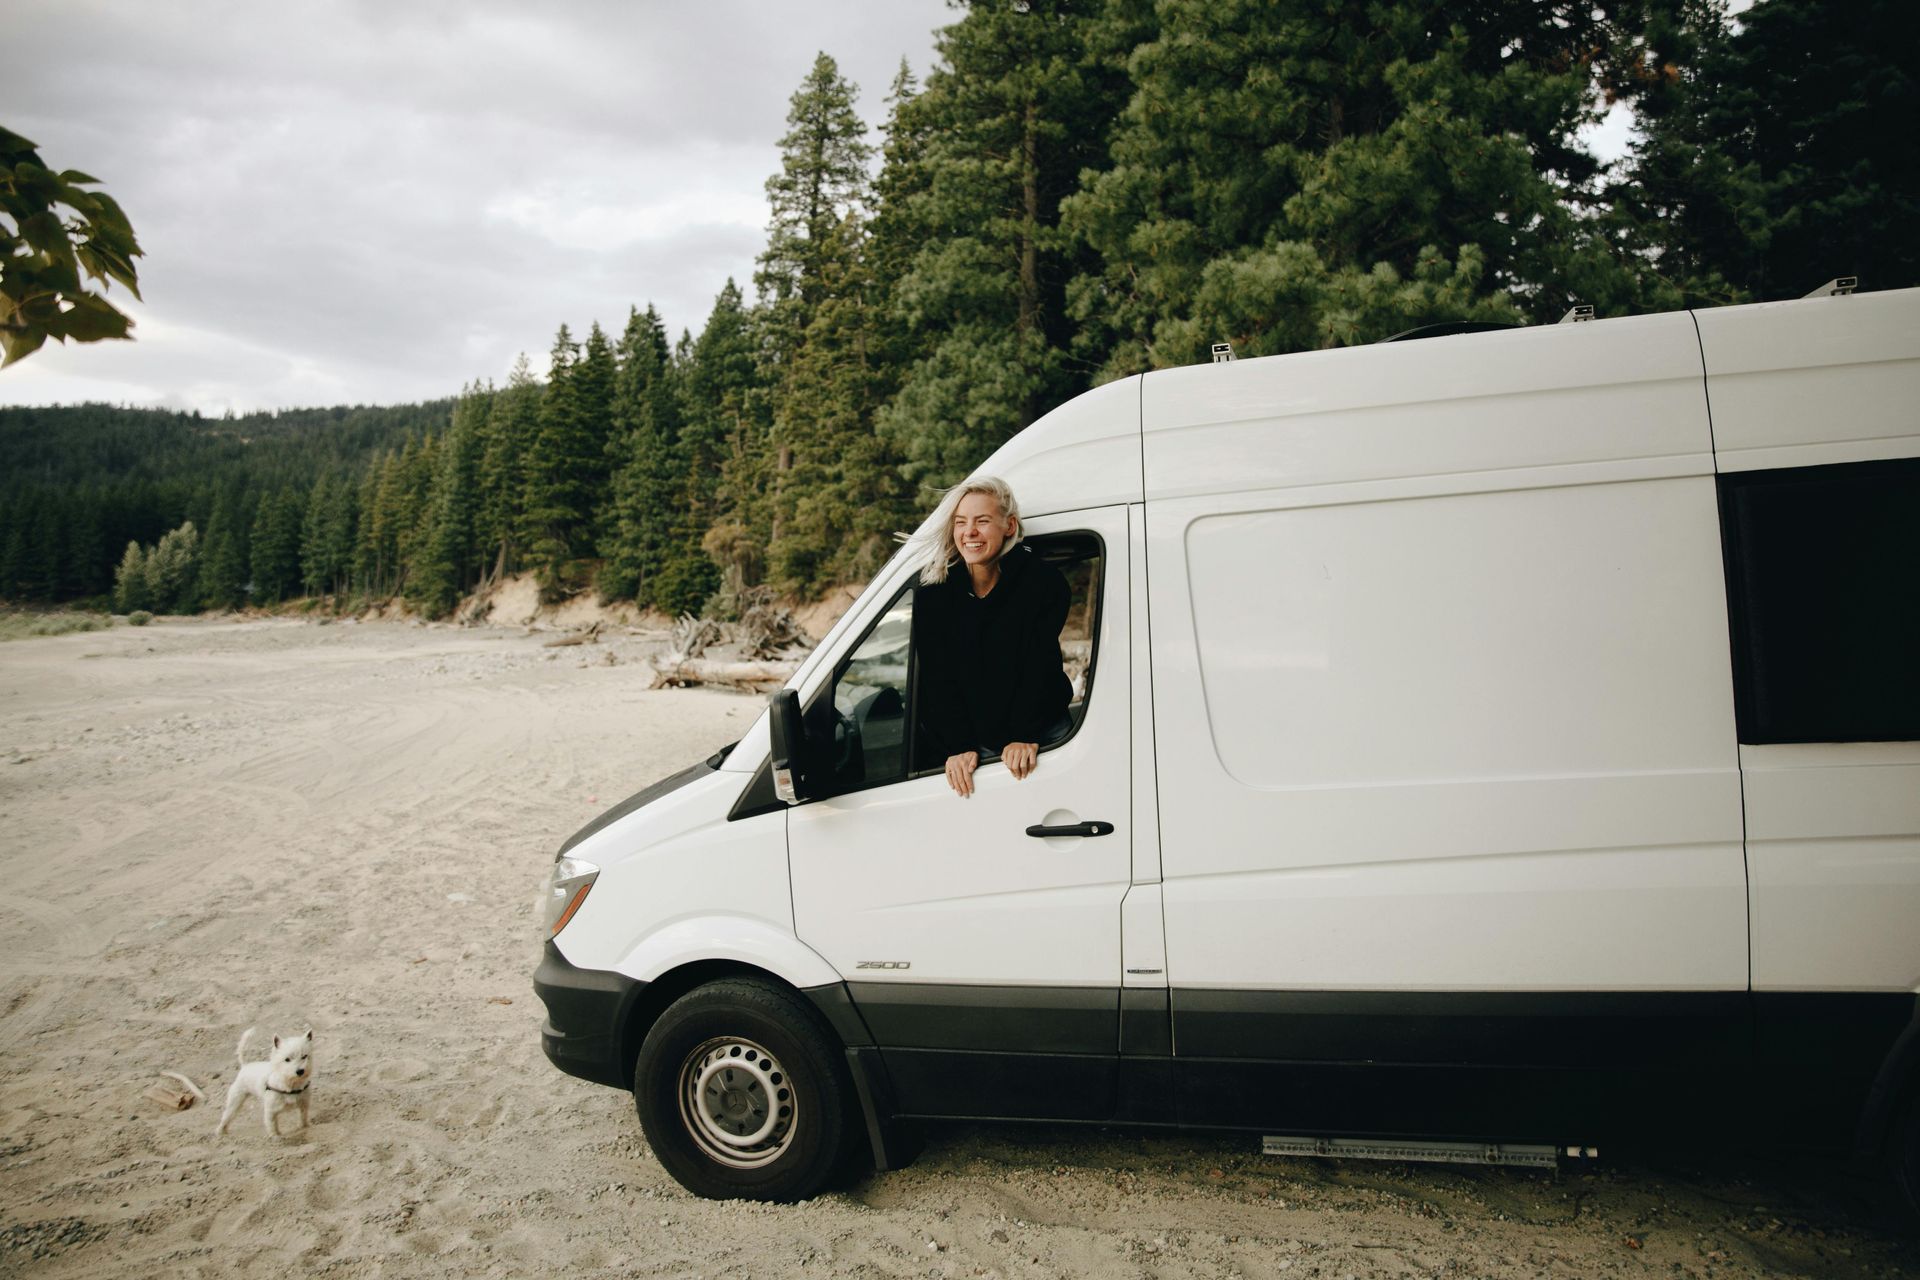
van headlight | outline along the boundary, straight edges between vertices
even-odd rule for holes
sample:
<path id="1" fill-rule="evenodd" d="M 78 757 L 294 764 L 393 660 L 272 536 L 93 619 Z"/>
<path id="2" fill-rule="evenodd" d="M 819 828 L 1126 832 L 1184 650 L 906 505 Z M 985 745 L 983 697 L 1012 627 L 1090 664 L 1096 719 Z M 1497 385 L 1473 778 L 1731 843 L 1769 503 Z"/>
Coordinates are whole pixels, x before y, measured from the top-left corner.
<path id="1" fill-rule="evenodd" d="M 600 871 L 597 865 L 578 858 L 562 857 L 553 864 L 542 901 L 542 923 L 548 937 L 558 935 L 584 902 Z"/>

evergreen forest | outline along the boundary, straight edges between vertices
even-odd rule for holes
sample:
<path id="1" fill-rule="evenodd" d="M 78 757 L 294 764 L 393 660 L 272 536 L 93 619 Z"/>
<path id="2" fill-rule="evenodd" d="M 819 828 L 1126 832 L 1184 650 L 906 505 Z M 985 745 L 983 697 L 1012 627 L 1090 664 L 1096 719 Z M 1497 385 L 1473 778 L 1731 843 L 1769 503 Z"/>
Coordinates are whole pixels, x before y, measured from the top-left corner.
<path id="1" fill-rule="evenodd" d="M 1605 316 L 1798 296 L 1839 274 L 1876 289 L 1920 285 L 1920 153 L 1906 133 L 1920 114 L 1920 7 L 1909 0 L 1759 0 L 1735 18 L 1713 0 L 983 0 L 959 5 L 922 80 L 902 62 L 877 136 L 861 122 L 857 90 L 823 51 L 793 93 L 777 171 L 767 179 L 767 238 L 751 281 L 725 283 L 697 334 L 640 305 L 613 325 L 560 323 L 542 368 L 523 356 L 501 383 L 477 382 L 447 402 L 213 417 L 104 406 L 0 409 L 0 598 L 179 611 L 329 596 L 338 604 L 396 599 L 439 617 L 482 582 L 532 571 L 549 599 L 580 593 L 726 617 L 752 586 L 805 598 L 870 575 L 944 488 L 1050 407 L 1104 380 L 1201 360 L 1223 339 L 1245 357 L 1367 342 L 1440 320 L 1549 324 L 1578 302 Z M 1639 124 L 1629 155 L 1604 166 L 1583 145 L 1580 132 L 1610 104 L 1627 103 Z"/>

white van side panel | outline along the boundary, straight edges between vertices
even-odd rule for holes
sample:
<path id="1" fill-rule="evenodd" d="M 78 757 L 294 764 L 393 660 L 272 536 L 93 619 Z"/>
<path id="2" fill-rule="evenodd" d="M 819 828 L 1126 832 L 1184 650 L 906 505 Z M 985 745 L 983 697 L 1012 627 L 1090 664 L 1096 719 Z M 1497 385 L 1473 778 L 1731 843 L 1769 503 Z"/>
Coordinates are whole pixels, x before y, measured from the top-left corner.
<path id="1" fill-rule="evenodd" d="M 1740 990 L 1749 981 L 1740 795 L 1716 502 L 1698 353 L 1684 315 L 1509 335 L 1469 370 L 1439 356 L 1449 338 L 1347 354 L 1373 363 L 1296 357 L 1259 362 L 1263 390 L 1242 375 L 1216 399 L 1192 376 L 1146 386 L 1145 445 L 1150 495 L 1233 484 L 1240 492 L 1149 501 L 1150 585 L 1169 980 L 1176 989 L 1477 990 Z M 1203 402 L 1231 421 L 1203 424 Z"/>
<path id="2" fill-rule="evenodd" d="M 1920 456 L 1920 290 L 1910 289 L 1708 310 L 1695 313 L 1708 376 L 1719 470 L 1730 472 Z"/>
<path id="3" fill-rule="evenodd" d="M 1742 744 L 1752 919 L 1752 980 L 1755 991 L 1920 991 L 1920 743 L 1909 741 Z M 1718 464 L 1724 474 L 1920 457 L 1920 289 L 1907 289 L 1698 312 Z"/>
<path id="4" fill-rule="evenodd" d="M 1156 372 L 1147 376 L 1141 402 L 1147 499 L 1286 490 L 1286 505 L 1306 505 L 1311 488 L 1412 478 L 1419 492 L 1436 492 L 1427 479 L 1489 473 L 1476 487 L 1529 487 L 1568 482 L 1530 470 L 1586 463 L 1610 464 L 1600 474 L 1661 475 L 1712 474 L 1712 447 L 1707 428 L 1698 337 L 1687 314 L 1680 313 L 1341 349 Z M 1393 494 L 1389 489 L 1332 494 L 1321 500 L 1352 501 Z"/>
<path id="5" fill-rule="evenodd" d="M 1743 744 L 1741 753 L 1746 775 L 1753 927 L 1753 985 L 1756 990 L 1912 991 L 1920 988 L 1920 743 Z"/>

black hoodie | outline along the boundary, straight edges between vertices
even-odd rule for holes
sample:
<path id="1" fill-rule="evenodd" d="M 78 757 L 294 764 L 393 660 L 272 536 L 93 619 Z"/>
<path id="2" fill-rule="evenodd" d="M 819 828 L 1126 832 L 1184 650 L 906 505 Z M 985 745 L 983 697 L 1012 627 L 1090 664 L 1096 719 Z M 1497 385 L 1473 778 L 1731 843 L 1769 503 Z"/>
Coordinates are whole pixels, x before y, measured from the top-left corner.
<path id="1" fill-rule="evenodd" d="M 917 768 L 939 767 L 949 756 L 971 750 L 998 754 L 1009 742 L 1044 742 L 1066 713 L 1072 690 L 1062 668 L 1059 640 L 1071 598 L 1065 577 L 1022 544 L 1001 555 L 999 580 L 984 598 L 975 597 L 965 564 L 953 565 L 946 582 L 918 587 L 914 600 L 920 708 L 915 752 Z"/>

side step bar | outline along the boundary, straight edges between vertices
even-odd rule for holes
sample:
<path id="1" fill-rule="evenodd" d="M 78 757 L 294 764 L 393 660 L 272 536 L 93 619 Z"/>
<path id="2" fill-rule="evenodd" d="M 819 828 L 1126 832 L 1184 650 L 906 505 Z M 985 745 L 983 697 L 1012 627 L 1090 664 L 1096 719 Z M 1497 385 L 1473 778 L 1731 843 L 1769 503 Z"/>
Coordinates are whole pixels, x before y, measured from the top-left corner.
<path id="1" fill-rule="evenodd" d="M 1266 1136 L 1261 1139 L 1263 1155 L 1304 1156 L 1533 1167 L 1557 1170 L 1561 1149 L 1552 1145 L 1327 1138 L 1296 1136 Z M 1598 1148 L 1569 1145 L 1564 1150 L 1568 1158 L 1597 1159 Z"/>

